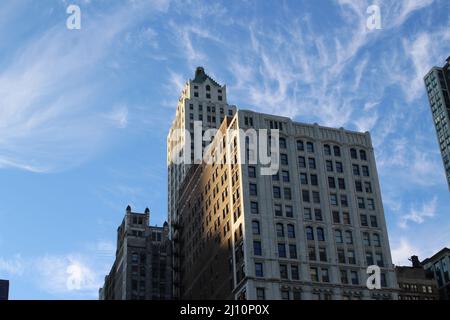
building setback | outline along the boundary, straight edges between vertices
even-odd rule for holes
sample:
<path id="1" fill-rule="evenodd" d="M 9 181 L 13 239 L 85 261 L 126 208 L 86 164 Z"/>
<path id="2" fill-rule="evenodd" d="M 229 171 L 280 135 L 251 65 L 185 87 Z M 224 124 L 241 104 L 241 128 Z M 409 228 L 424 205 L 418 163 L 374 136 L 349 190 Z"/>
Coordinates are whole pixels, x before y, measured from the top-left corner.
<path id="1" fill-rule="evenodd" d="M 0 301 L 3 300 L 8 300 L 9 294 L 9 281 L 7 280 L 1 280 L 0 278 Z"/>
<path id="2" fill-rule="evenodd" d="M 432 273 L 425 271 L 417 256 L 412 256 L 411 258 L 412 266 L 397 266 L 395 267 L 398 283 L 400 289 L 399 296 L 399 300 L 439 300 L 439 295 L 435 280 Z"/>
<path id="3" fill-rule="evenodd" d="M 166 221 L 163 227 L 149 226 L 150 218 L 150 212 L 147 207 L 144 213 L 140 213 L 132 212 L 129 205 L 122 223 L 117 230 L 117 240 L 116 257 L 110 272 L 105 278 L 104 286 L 100 289 L 99 294 L 101 300 L 159 300 L 172 299 L 172 245 L 168 239 L 169 228 Z"/>
<path id="4" fill-rule="evenodd" d="M 289 118 L 240 110 L 231 118 L 226 118 L 220 127 L 221 132 L 231 129 L 279 129 L 280 169 L 276 175 L 261 175 L 261 164 L 248 165 L 244 159 L 250 154 L 238 147 L 247 144 L 238 136 L 229 149 L 222 150 L 218 157 L 228 156 L 239 164 L 202 164 L 190 167 L 180 191 L 177 207 L 178 220 L 174 224 L 175 282 L 178 295 L 183 299 L 396 299 L 398 289 L 394 267 L 392 263 L 376 165 L 369 132 L 361 133 L 294 122 Z M 370 290 L 366 287 L 366 267 L 375 264 L 381 267 L 382 289 Z M 217 134 L 212 144 L 214 150 L 219 150 L 224 141 Z"/>
<path id="5" fill-rule="evenodd" d="M 424 260 L 421 263 L 426 271 L 430 272 L 434 277 L 436 279 L 440 297 L 440 299 L 445 300 L 450 300 L 450 248 L 444 248 L 438 252 L 431 257 Z"/>
<path id="6" fill-rule="evenodd" d="M 450 191 L 450 98 L 449 94 L 450 86 L 450 57 L 448 57 L 444 66 L 442 67 L 433 67 L 424 78 L 425 84 L 432 113 L 433 120 L 437 135 L 438 141 L 446 175 L 448 186 Z"/>

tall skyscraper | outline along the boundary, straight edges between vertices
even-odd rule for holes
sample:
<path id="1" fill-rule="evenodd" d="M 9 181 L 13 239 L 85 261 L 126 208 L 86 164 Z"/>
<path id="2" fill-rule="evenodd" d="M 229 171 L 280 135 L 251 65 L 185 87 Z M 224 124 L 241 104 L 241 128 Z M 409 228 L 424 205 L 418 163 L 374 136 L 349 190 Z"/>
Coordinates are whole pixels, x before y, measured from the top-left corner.
<path id="1" fill-rule="evenodd" d="M 398 291 L 394 267 L 392 263 L 377 171 L 371 139 L 368 132 L 362 133 L 295 122 L 288 118 L 249 111 L 239 110 L 234 116 L 225 119 L 208 152 L 217 153 L 217 159 L 233 159 L 233 163 L 204 163 L 191 166 L 180 189 L 178 204 L 178 225 L 173 234 L 175 259 L 174 276 L 179 296 L 183 299 L 395 299 Z M 226 130 L 240 130 L 246 133 L 248 129 L 279 129 L 279 154 L 274 153 L 279 162 L 279 170 L 273 175 L 262 174 L 262 169 L 267 166 L 260 163 L 251 164 L 247 161 L 257 151 L 249 148 L 250 137 L 244 134 L 228 140 L 222 138 Z M 378 265 L 381 270 L 381 289 L 369 290 L 366 285 L 367 269 L 371 265 Z"/>
<path id="2" fill-rule="evenodd" d="M 448 57 L 444 66 L 442 67 L 433 67 L 424 78 L 427 91 L 433 119 L 443 162 L 447 179 L 448 186 L 450 191 L 450 98 L 449 94 L 450 86 L 450 57 Z"/>
<path id="3" fill-rule="evenodd" d="M 167 139 L 168 190 L 168 214 L 169 224 L 172 228 L 176 221 L 177 208 L 176 208 L 178 189 L 184 179 L 186 173 L 190 167 L 190 163 L 194 163 L 194 145 L 192 142 L 189 150 L 184 150 L 184 145 L 187 138 L 193 141 L 194 127 L 194 121 L 202 121 L 203 131 L 212 128 L 218 128 L 222 122 L 225 116 L 230 116 L 235 113 L 236 107 L 227 104 L 226 85 L 222 86 L 205 73 L 201 66 L 196 69 L 194 79 L 187 81 L 179 98 L 175 118 L 172 123 Z M 184 161 L 184 163 L 177 163 L 173 161 L 175 156 L 182 157 L 190 157 L 191 161 Z M 190 137 L 185 137 L 189 133 Z"/>
<path id="4" fill-rule="evenodd" d="M 104 300 L 163 300 L 172 299 L 172 246 L 168 237 L 169 228 L 167 222 L 162 227 L 150 226 L 150 212 L 148 208 L 142 213 L 132 212 L 129 205 L 122 223 L 117 230 L 117 239 L 116 258 L 109 274 L 105 278 L 104 286 L 99 291 L 99 299 Z"/>

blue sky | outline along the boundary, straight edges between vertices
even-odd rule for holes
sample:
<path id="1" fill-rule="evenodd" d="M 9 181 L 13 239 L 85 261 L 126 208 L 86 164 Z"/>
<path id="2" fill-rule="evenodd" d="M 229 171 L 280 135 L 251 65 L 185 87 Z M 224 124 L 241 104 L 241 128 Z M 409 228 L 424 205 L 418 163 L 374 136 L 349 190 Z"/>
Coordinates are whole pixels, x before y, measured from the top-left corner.
<path id="1" fill-rule="evenodd" d="M 394 262 L 406 264 L 408 255 L 415 253 L 424 258 L 450 243 L 450 200 L 422 78 L 432 65 L 441 65 L 450 53 L 450 4 L 447 0 L 337 1 L 212 1 L 130 0 L 116 1 L 6 0 L 0 2 L 0 278 L 11 279 L 11 299 L 96 299 L 98 289 L 114 258 L 116 231 L 128 203 L 138 212 L 150 207 L 152 224 L 161 225 L 166 218 L 166 138 L 183 82 L 192 77 L 196 66 L 202 65 L 213 78 L 228 85 L 228 102 L 242 108 L 289 116 L 301 121 L 372 132 Z M 71 3 L 81 7 L 81 30 L 68 30 L 66 8 Z M 381 9 L 381 29 L 370 30 L 366 28 L 367 8 L 376 3 Z"/>

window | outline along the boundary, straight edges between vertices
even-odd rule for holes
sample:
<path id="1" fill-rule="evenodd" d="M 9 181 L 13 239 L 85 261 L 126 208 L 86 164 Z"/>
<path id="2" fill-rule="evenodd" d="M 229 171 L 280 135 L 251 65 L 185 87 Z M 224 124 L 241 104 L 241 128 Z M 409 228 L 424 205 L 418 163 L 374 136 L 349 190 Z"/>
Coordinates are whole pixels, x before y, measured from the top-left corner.
<path id="1" fill-rule="evenodd" d="M 353 170 L 353 174 L 357 176 L 358 176 L 360 175 L 359 166 L 355 164 L 352 165 Z"/>
<path id="2" fill-rule="evenodd" d="M 290 171 L 284 170 L 282 172 L 282 178 L 284 182 L 288 182 L 290 181 L 289 172 Z"/>
<path id="3" fill-rule="evenodd" d="M 355 253 L 353 250 L 348 250 L 347 254 L 348 256 L 348 263 L 351 264 L 356 264 Z"/>
<path id="4" fill-rule="evenodd" d="M 307 142 L 307 152 L 312 153 L 314 153 L 314 146 L 312 142 Z"/>
<path id="5" fill-rule="evenodd" d="M 265 289 L 263 288 L 256 288 L 256 292 L 257 300 L 265 300 Z"/>
<path id="6" fill-rule="evenodd" d="M 370 182 L 364 182 L 365 190 L 366 193 L 372 193 L 372 189 L 371 184 Z"/>
<path id="7" fill-rule="evenodd" d="M 306 208 L 308 207 L 304 208 L 304 219 L 307 220 L 312 220 L 312 215 L 311 208 Z"/>
<path id="8" fill-rule="evenodd" d="M 287 154 L 280 154 L 280 159 L 281 165 L 288 165 L 288 159 Z"/>
<path id="9" fill-rule="evenodd" d="M 273 194 L 274 198 L 279 198 L 277 199 L 281 198 L 281 194 L 280 187 L 276 186 L 274 186 L 273 189 Z"/>
<path id="10" fill-rule="evenodd" d="M 368 177 L 369 177 L 369 170 L 368 166 L 362 166 L 362 175 Z"/>
<path id="11" fill-rule="evenodd" d="M 282 205 L 280 204 L 275 204 L 274 206 L 274 210 L 275 216 L 282 216 Z"/>
<path id="12" fill-rule="evenodd" d="M 371 227 L 375 227 L 376 228 L 378 227 L 377 218 L 376 216 L 372 215 L 370 217 L 370 221 Z"/>
<path id="13" fill-rule="evenodd" d="M 254 255 L 261 256 L 262 254 L 262 249 L 261 242 L 259 241 L 254 241 L 253 243 Z"/>
<path id="14" fill-rule="evenodd" d="M 318 185 L 318 178 L 316 174 L 312 174 L 310 175 L 311 185 L 316 186 Z"/>
<path id="15" fill-rule="evenodd" d="M 314 209 L 315 216 L 315 220 L 317 221 L 321 221 L 323 220 L 322 213 L 321 209 L 317 208 Z"/>
<path id="16" fill-rule="evenodd" d="M 328 269 L 322 268 L 321 271 L 322 278 L 322 282 L 329 282 L 329 274 Z"/>
<path id="17" fill-rule="evenodd" d="M 342 231 L 337 229 L 336 231 L 335 229 L 335 239 L 336 243 L 343 243 L 343 240 Z"/>
<path id="18" fill-rule="evenodd" d="M 291 206 L 286 205 L 285 207 L 286 217 L 293 217 L 293 207 Z"/>
<path id="19" fill-rule="evenodd" d="M 365 209 L 365 202 L 364 198 L 360 197 L 357 198 L 358 208 L 361 209 Z"/>
<path id="20" fill-rule="evenodd" d="M 250 202 L 251 206 L 251 213 L 254 214 L 259 214 L 259 211 L 258 202 L 252 201 Z"/>
<path id="21" fill-rule="evenodd" d="M 328 182 L 329 188 L 333 188 L 332 189 L 336 188 L 335 179 L 334 177 L 328 177 Z"/>
<path id="22" fill-rule="evenodd" d="M 363 242 L 365 246 L 370 246 L 371 244 L 370 238 L 370 234 L 365 232 L 364 234 L 363 232 Z"/>
<path id="23" fill-rule="evenodd" d="M 302 151 L 304 151 L 304 144 L 302 140 L 297 140 L 297 150 Z"/>
<path id="24" fill-rule="evenodd" d="M 360 159 L 366 161 L 367 159 L 365 150 L 360 150 Z"/>
<path id="25" fill-rule="evenodd" d="M 336 206 L 338 205 L 337 195 L 335 194 L 330 194 L 330 201 L 331 205 Z"/>
<path id="26" fill-rule="evenodd" d="M 308 183 L 308 177 L 306 173 L 300 173 L 300 181 L 302 185 L 307 185 Z"/>
<path id="27" fill-rule="evenodd" d="M 385 273 L 381 273 L 380 276 L 380 281 L 381 287 L 387 287 L 386 273 L 385 275 Z"/>
<path id="28" fill-rule="evenodd" d="M 281 291 L 281 299 L 284 300 L 288 300 L 290 299 L 289 290 L 283 289 Z"/>
<path id="29" fill-rule="evenodd" d="M 334 154 L 336 157 L 340 157 L 341 156 L 340 147 L 338 146 L 334 146 L 333 149 Z"/>
<path id="30" fill-rule="evenodd" d="M 357 180 L 355 182 L 355 188 L 356 192 L 361 192 L 363 191 L 362 186 L 362 185 L 361 181 Z"/>
<path id="31" fill-rule="evenodd" d="M 329 172 L 333 172 L 333 162 L 330 160 L 326 160 L 326 170 Z"/>
<path id="32" fill-rule="evenodd" d="M 306 166 L 305 157 L 301 156 L 298 157 L 299 167 L 302 168 L 306 168 Z"/>
<path id="33" fill-rule="evenodd" d="M 335 164 L 336 168 L 336 172 L 341 173 L 343 173 L 343 166 L 341 162 L 336 162 Z"/>
<path id="34" fill-rule="evenodd" d="M 279 172 L 276 173 L 272 175 L 272 180 L 275 181 L 279 181 Z"/>
<path id="35" fill-rule="evenodd" d="M 315 160 L 314 158 L 308 158 L 309 168 L 312 169 L 316 169 L 316 165 Z"/>
<path id="36" fill-rule="evenodd" d="M 324 145 L 324 154 L 327 155 L 331 155 L 331 149 L 329 145 Z"/>
<path id="37" fill-rule="evenodd" d="M 252 231 L 254 235 L 259 235 L 260 233 L 260 225 L 258 221 L 254 220 L 253 222 L 252 220 Z"/>
<path id="38" fill-rule="evenodd" d="M 294 225 L 290 224 L 288 224 L 287 227 L 288 238 L 295 238 L 295 229 Z"/>
<path id="39" fill-rule="evenodd" d="M 378 234 L 373 234 L 373 242 L 374 246 L 379 247 L 381 246 L 381 242 L 380 235 Z"/>
<path id="40" fill-rule="evenodd" d="M 338 256 L 338 262 L 344 264 L 346 263 L 345 254 L 344 249 L 339 249 L 337 250 Z"/>
<path id="41" fill-rule="evenodd" d="M 350 154 L 352 159 L 357 159 L 357 153 L 356 149 L 352 149 L 354 148 L 350 149 Z"/>
<path id="42" fill-rule="evenodd" d="M 291 200 L 292 196 L 291 193 L 291 189 L 287 187 L 285 187 L 284 190 L 284 198 L 288 200 Z"/>
<path id="43" fill-rule="evenodd" d="M 261 277 L 265 276 L 263 274 L 263 264 L 258 262 L 256 263 L 255 264 L 255 276 L 257 277 Z"/>
<path id="44" fill-rule="evenodd" d="M 374 199 L 368 198 L 367 201 L 367 206 L 369 210 L 375 210 L 375 208 Z"/>
<path id="45" fill-rule="evenodd" d="M 382 253 L 378 252 L 376 253 L 375 254 L 375 258 L 376 264 L 380 267 L 384 267 L 384 265 Z"/>
<path id="46" fill-rule="evenodd" d="M 298 290 L 294 290 L 293 293 L 293 299 L 296 300 L 301 300 L 301 292 Z"/>
<path id="47" fill-rule="evenodd" d="M 341 205 L 343 207 L 348 207 L 348 203 L 347 196 L 345 195 L 340 195 Z"/>
<path id="48" fill-rule="evenodd" d="M 318 241 L 325 241 L 325 237 L 323 228 L 319 227 L 318 229 L 317 227 L 317 235 Z"/>
<path id="49" fill-rule="evenodd" d="M 309 203 L 310 201 L 310 197 L 309 190 L 302 190 L 302 198 L 303 202 Z"/>
<path id="50" fill-rule="evenodd" d="M 367 217 L 366 215 L 360 215 L 361 225 L 362 226 L 368 227 L 366 226 L 368 226 L 368 222 Z"/>
<path id="51" fill-rule="evenodd" d="M 276 226 L 277 236 L 280 237 L 284 237 L 284 228 L 283 224 L 279 223 L 277 223 Z"/>
<path id="52" fill-rule="evenodd" d="M 284 243 L 278 243 L 278 256 L 282 258 L 286 258 L 286 248 Z"/>
<path id="53" fill-rule="evenodd" d="M 318 276 L 318 271 L 316 267 L 311 267 L 310 270 L 311 281 L 319 282 L 317 281 L 319 281 Z"/>
<path id="54" fill-rule="evenodd" d="M 348 212 L 343 212 L 343 223 L 349 225 L 351 224 L 350 215 Z"/>
<path id="55" fill-rule="evenodd" d="M 252 166 L 248 166 L 248 176 L 251 178 L 256 178 L 256 168 Z"/>
<path id="56" fill-rule="evenodd" d="M 345 185 L 345 181 L 344 178 L 338 178 L 338 181 L 339 189 L 344 190 L 346 189 Z"/>
<path id="57" fill-rule="evenodd" d="M 316 256 L 315 247 L 313 246 L 309 247 L 308 248 L 308 254 L 309 260 L 314 261 L 316 261 Z"/>
<path id="58" fill-rule="evenodd" d="M 252 183 L 249 184 L 250 194 L 252 196 L 257 196 L 257 185 Z"/>
<path id="59" fill-rule="evenodd" d="M 351 276 L 351 283 L 354 285 L 358 285 L 359 283 L 359 281 L 357 271 L 352 271 L 350 272 Z"/>
<path id="60" fill-rule="evenodd" d="M 288 279 L 288 272 L 287 265 L 285 264 L 281 264 L 279 265 L 280 271 L 280 278 L 283 279 Z"/>
<path id="61" fill-rule="evenodd" d="M 279 140 L 279 144 L 280 148 L 285 149 L 286 149 L 286 139 L 284 137 L 280 137 Z"/>
<path id="62" fill-rule="evenodd" d="M 306 226 L 306 230 L 307 240 L 314 240 L 314 237 L 313 228 L 308 226 L 307 228 Z"/>
<path id="63" fill-rule="evenodd" d="M 326 248 L 319 248 L 319 257 L 320 261 L 325 262 L 327 262 L 327 257 Z"/>
<path id="64" fill-rule="evenodd" d="M 340 215 L 339 211 L 333 211 L 332 214 L 333 219 L 333 223 L 340 223 Z"/>
<path id="65" fill-rule="evenodd" d="M 353 239 L 352 232 L 350 230 L 346 230 L 348 231 L 345 231 L 345 236 L 347 245 L 348 244 L 353 244 Z"/>
<path id="66" fill-rule="evenodd" d="M 347 271 L 345 270 L 340 270 L 341 282 L 343 284 L 348 284 L 348 280 Z"/>
<path id="67" fill-rule="evenodd" d="M 366 255 L 366 262 L 368 266 L 370 266 L 374 264 L 373 261 L 374 263 L 372 252 L 368 251 L 367 251 L 365 255 Z"/>
<path id="68" fill-rule="evenodd" d="M 320 196 L 319 192 L 315 191 L 312 191 L 313 202 L 317 204 L 321 203 L 320 202 Z"/>
<path id="69" fill-rule="evenodd" d="M 295 265 L 291 265 L 291 276 L 292 280 L 299 280 L 299 271 L 298 266 Z"/>
<path id="70" fill-rule="evenodd" d="M 297 257 L 297 252 L 296 245 L 294 244 L 289 244 L 289 255 L 291 259 L 296 259 Z"/>

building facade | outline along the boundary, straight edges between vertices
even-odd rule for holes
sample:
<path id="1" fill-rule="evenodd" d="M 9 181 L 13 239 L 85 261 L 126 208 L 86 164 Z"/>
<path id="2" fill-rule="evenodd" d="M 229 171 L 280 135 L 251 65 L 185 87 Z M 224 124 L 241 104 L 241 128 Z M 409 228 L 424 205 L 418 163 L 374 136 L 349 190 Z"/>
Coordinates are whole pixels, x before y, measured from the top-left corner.
<path id="1" fill-rule="evenodd" d="M 425 270 L 429 272 L 433 275 L 437 282 L 437 286 L 439 291 L 440 299 L 445 300 L 450 300 L 450 275 L 449 271 L 450 267 L 450 248 L 444 248 L 438 252 L 431 257 L 424 260 L 422 264 Z"/>
<path id="2" fill-rule="evenodd" d="M 433 67 L 424 78 L 425 84 L 432 113 L 433 120 L 435 127 L 446 176 L 449 189 L 450 191 L 450 98 L 449 94 L 450 86 L 450 57 L 448 57 L 444 66 L 442 67 Z"/>
<path id="3" fill-rule="evenodd" d="M 0 278 L 0 300 L 8 300 L 9 294 L 9 281 L 7 280 L 1 280 Z"/>
<path id="4" fill-rule="evenodd" d="M 148 208 L 142 213 L 131 212 L 131 206 L 128 206 L 123 221 L 117 231 L 117 239 L 116 258 L 109 274 L 105 278 L 104 286 L 99 290 L 99 296 L 101 300 L 163 300 L 172 299 L 172 245 L 168 237 L 169 229 L 167 222 L 162 227 L 150 226 L 150 212 Z"/>
<path id="5" fill-rule="evenodd" d="M 174 119 L 167 138 L 168 192 L 168 213 L 169 227 L 176 224 L 176 209 L 178 190 L 183 181 L 186 174 L 190 167 L 190 163 L 194 163 L 194 147 L 193 143 L 187 143 L 188 139 L 193 140 L 194 136 L 194 122 L 197 121 L 201 122 L 203 132 L 210 128 L 218 128 L 226 116 L 234 115 L 236 107 L 227 104 L 227 98 L 226 85 L 222 86 L 209 76 L 207 75 L 202 67 L 197 67 L 194 79 L 187 81 L 179 98 Z M 174 161 L 174 157 L 178 157 L 183 158 L 183 163 L 178 163 Z M 185 142 L 189 150 L 185 150 Z"/>
<path id="6" fill-rule="evenodd" d="M 426 271 L 421 264 L 417 256 L 412 256 L 411 258 L 412 266 L 397 266 L 395 267 L 399 289 L 400 289 L 399 296 L 399 300 L 439 300 L 439 295 L 435 280 L 432 273 Z"/>
<path id="7" fill-rule="evenodd" d="M 288 118 L 240 110 L 233 117 L 225 119 L 220 130 L 279 129 L 279 171 L 273 175 L 261 175 L 263 165 L 245 163 L 251 152 L 248 148 L 248 137 L 239 135 L 229 142 L 229 148 L 223 148 L 227 142 L 219 133 L 214 139 L 211 150 L 218 152 L 217 158 L 235 159 L 234 163 L 201 164 L 191 167 L 180 190 L 178 204 L 179 225 L 174 232 L 176 282 L 181 299 L 396 299 L 398 289 L 394 267 L 392 263 L 378 177 L 373 150 L 369 133 L 360 133 L 295 122 Z M 375 264 L 381 267 L 381 289 L 369 290 L 366 285 L 367 266 Z"/>

